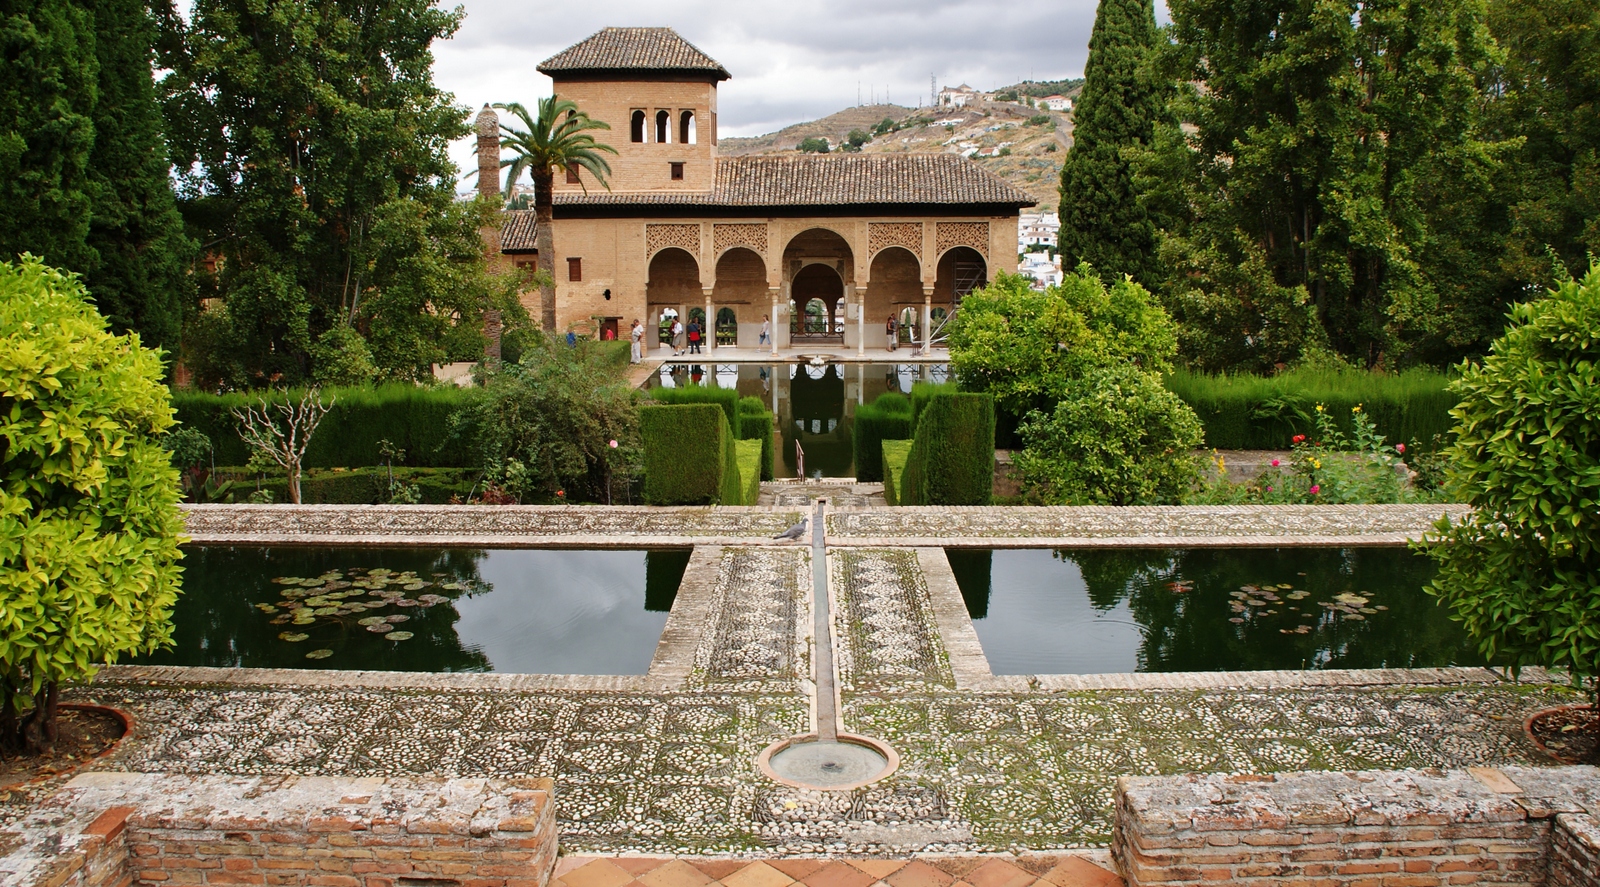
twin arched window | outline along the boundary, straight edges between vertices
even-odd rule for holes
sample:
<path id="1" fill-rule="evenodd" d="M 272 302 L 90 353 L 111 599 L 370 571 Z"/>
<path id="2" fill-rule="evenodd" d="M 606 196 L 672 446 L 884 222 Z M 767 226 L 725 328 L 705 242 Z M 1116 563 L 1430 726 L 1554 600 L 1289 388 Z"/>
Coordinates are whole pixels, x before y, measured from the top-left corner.
<path id="1" fill-rule="evenodd" d="M 694 144 L 696 140 L 696 121 L 695 112 L 691 110 L 682 110 L 677 123 L 677 136 L 675 141 L 680 144 Z M 672 113 L 667 110 L 658 110 L 655 115 L 654 137 L 651 141 L 662 144 L 674 142 Z M 643 109 L 634 109 L 630 115 L 630 141 L 634 143 L 643 143 L 647 141 L 647 115 Z"/>

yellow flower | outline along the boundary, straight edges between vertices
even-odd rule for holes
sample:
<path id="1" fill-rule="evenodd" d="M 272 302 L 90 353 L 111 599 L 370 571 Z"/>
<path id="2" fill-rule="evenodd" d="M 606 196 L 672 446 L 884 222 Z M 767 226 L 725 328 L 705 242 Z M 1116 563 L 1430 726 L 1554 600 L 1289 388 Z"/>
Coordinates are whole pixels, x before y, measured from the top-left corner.
<path id="1" fill-rule="evenodd" d="M 1316 412 L 1320 413 L 1324 411 L 1323 405 L 1319 404 L 1316 407 Z"/>
<path id="2" fill-rule="evenodd" d="M 1352 408 L 1352 413 L 1360 413 L 1362 409 L 1361 405 L 1357 405 Z"/>
<path id="3" fill-rule="evenodd" d="M 1314 459 L 1310 459 L 1313 468 L 1318 469 L 1322 467 L 1320 460 Z"/>

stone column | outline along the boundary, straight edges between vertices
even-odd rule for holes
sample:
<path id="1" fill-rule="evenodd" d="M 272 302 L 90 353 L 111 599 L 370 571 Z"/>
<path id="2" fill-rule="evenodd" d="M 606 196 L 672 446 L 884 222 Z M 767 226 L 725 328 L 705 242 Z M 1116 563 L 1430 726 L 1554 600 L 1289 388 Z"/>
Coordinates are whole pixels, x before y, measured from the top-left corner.
<path id="1" fill-rule="evenodd" d="M 864 358 L 866 337 L 865 307 L 864 300 L 865 292 L 862 292 L 856 302 L 856 306 L 858 326 L 858 337 L 857 358 Z"/>
<path id="2" fill-rule="evenodd" d="M 924 355 L 929 354 L 929 342 L 931 330 L 931 301 L 933 290 L 933 286 L 924 286 L 924 308 L 921 319 L 921 348 Z"/>
<path id="3" fill-rule="evenodd" d="M 702 334 L 706 336 L 706 352 L 714 351 L 716 346 L 715 341 L 716 337 L 715 333 L 716 323 L 712 298 L 713 290 L 709 288 L 703 288 L 706 317 L 706 326 L 710 332 Z"/>
<path id="4" fill-rule="evenodd" d="M 774 355 L 778 353 L 778 340 L 780 324 L 780 316 L 778 312 L 779 300 L 781 291 L 781 287 L 769 287 L 769 293 L 771 301 L 771 308 L 769 316 L 771 320 L 770 353 Z M 774 392 L 776 389 L 776 384 L 774 384 Z"/>

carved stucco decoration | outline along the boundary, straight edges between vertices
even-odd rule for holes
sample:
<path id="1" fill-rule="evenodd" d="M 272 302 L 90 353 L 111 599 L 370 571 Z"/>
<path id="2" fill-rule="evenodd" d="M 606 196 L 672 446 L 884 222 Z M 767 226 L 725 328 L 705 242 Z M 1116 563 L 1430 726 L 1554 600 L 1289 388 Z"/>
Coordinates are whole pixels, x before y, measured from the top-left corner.
<path id="1" fill-rule="evenodd" d="M 700 224 L 646 224 L 646 255 L 647 259 L 653 256 L 662 249 L 676 247 L 685 250 L 698 261 L 700 256 Z"/>
<path id="2" fill-rule="evenodd" d="M 951 248 L 961 246 L 969 247 L 977 251 L 987 260 L 989 252 L 989 222 L 938 222 L 936 226 L 936 253 L 941 256 Z"/>
<path id="3" fill-rule="evenodd" d="M 744 247 L 752 250 L 764 258 L 768 247 L 768 226 L 764 224 L 730 223 L 728 224 L 714 224 L 713 231 L 714 254 L 719 257 L 727 250 L 734 247 Z"/>
<path id="4" fill-rule="evenodd" d="M 920 259 L 922 250 L 923 234 L 923 226 L 921 222 L 874 223 L 869 223 L 868 238 L 868 254 L 874 257 L 883 249 L 896 246 L 906 248 Z"/>

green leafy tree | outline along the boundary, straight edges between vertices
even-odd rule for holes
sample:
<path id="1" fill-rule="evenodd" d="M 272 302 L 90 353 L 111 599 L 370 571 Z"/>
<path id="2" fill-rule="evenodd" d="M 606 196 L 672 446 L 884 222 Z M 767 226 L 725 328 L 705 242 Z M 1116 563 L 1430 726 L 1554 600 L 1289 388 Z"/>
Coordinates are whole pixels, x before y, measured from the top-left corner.
<path id="1" fill-rule="evenodd" d="M 872 135 L 859 129 L 855 129 L 850 132 L 846 138 L 841 150 L 848 152 L 859 152 L 863 146 L 872 140 Z"/>
<path id="2" fill-rule="evenodd" d="M 827 139 L 819 137 L 809 137 L 800 141 L 795 149 L 802 153 L 811 153 L 826 154 L 830 152 L 830 147 Z"/>
<path id="3" fill-rule="evenodd" d="M 80 282 L 26 255 L 19 264 L 0 264 L 0 497 L 0 746 L 34 752 L 50 747 L 56 737 L 56 706 L 61 682 L 92 678 L 97 665 L 127 653 L 150 652 L 170 643 L 172 607 L 177 599 L 182 518 L 177 508 L 178 476 L 160 438 L 174 423 L 159 354 L 140 345 L 138 335 L 114 336 L 90 304 Z"/>
<path id="4" fill-rule="evenodd" d="M 194 286 L 187 269 L 193 250 L 176 210 L 151 71 L 155 26 L 143 0 L 39 0 L 9 6 L 3 25 L 5 64 L 0 70 L 0 110 L 6 121 L 0 132 L 0 180 L 8 210 L 0 220 L 0 256 L 11 258 L 28 251 L 63 269 L 82 274 L 98 308 L 116 330 L 135 330 L 146 344 L 176 352 L 184 305 L 193 302 Z"/>
<path id="5" fill-rule="evenodd" d="M 1095 367 L 1128 363 L 1148 372 L 1168 372 L 1177 349 L 1176 328 L 1153 297 L 1139 284 L 1122 279 L 1108 286 L 1090 267 L 1081 266 L 1057 285 L 1038 292 L 1027 277 L 1001 274 L 987 287 L 964 296 L 961 309 L 950 322 L 950 363 L 965 390 L 991 392 L 1000 410 L 1019 418 L 1036 409 L 1051 410 L 1071 383 Z"/>
<path id="6" fill-rule="evenodd" d="M 1149 288 L 1159 280 L 1156 262 L 1156 226 L 1147 207 L 1137 200 L 1130 153 L 1151 143 L 1154 128 L 1165 116 L 1170 85 L 1158 79 L 1151 64 L 1158 39 L 1152 0 L 1101 0 L 1091 37 L 1083 91 L 1075 107 L 1073 143 L 1061 170 L 1059 247 L 1067 268 L 1086 261 L 1109 280 L 1128 275 Z"/>
<path id="7" fill-rule="evenodd" d="M 1178 81 L 1194 84 L 1177 104 L 1180 118 L 1195 128 L 1191 138 L 1172 130 L 1154 140 L 1154 156 L 1141 163 L 1151 177 L 1180 176 L 1182 188 L 1156 186 L 1143 193 L 1150 210 L 1178 208 L 1184 217 L 1170 226 L 1160 251 L 1169 276 L 1165 296 L 1184 329 L 1199 331 L 1184 342 L 1189 358 L 1212 369 L 1269 367 L 1327 349 L 1365 366 L 1390 366 L 1466 353 L 1483 343 L 1481 326 L 1462 327 L 1462 319 L 1498 313 L 1512 292 L 1500 270 L 1494 185 L 1507 145 L 1483 129 L 1484 83 L 1497 56 L 1479 4 L 1465 0 L 1397 0 L 1241 8 L 1228 0 L 1174 0 L 1170 73 Z"/>
<path id="8" fill-rule="evenodd" d="M 466 111 L 433 83 L 431 45 L 455 33 L 463 12 L 438 8 L 427 0 L 303 3 L 292 0 L 197 0 L 187 23 L 171 15 L 161 61 L 171 72 L 162 82 L 170 142 L 182 176 L 184 215 L 221 256 L 216 292 L 227 305 L 193 341 L 227 349 L 225 354 L 185 354 L 190 364 L 229 371 L 207 382 L 240 388 L 272 381 L 293 384 L 315 377 L 312 347 L 327 330 L 346 324 L 366 337 L 374 363 L 387 378 L 424 379 L 429 364 L 453 357 L 445 346 L 458 329 L 476 330 L 502 288 L 486 271 L 477 232 L 490 210 L 454 201 L 456 170 L 448 155 L 449 141 L 467 134 Z"/>
<path id="9" fill-rule="evenodd" d="M 1488 105 L 1489 120 L 1503 136 L 1522 140 L 1503 170 L 1511 226 L 1505 258 L 1508 271 L 1517 279 L 1549 286 L 1561 279 L 1552 267 L 1551 254 L 1568 273 L 1581 273 L 1592 256 L 1600 255 L 1600 116 L 1595 105 L 1600 99 L 1600 7 L 1586 0 L 1493 0 L 1488 4 L 1490 29 L 1506 55 L 1493 84 L 1501 99 Z"/>
<path id="10" fill-rule="evenodd" d="M 1600 693 L 1600 466 L 1600 265 L 1595 265 L 1581 282 L 1568 281 L 1542 299 L 1513 307 L 1510 326 L 1481 364 L 1465 363 L 1454 387 L 1463 400 L 1451 414 L 1458 420 L 1455 442 L 1448 450 L 1452 486 L 1474 510 L 1458 524 L 1444 519 L 1424 543 L 1440 568 L 1429 588 L 1477 640 L 1486 656 L 1517 668 L 1528 665 L 1569 668 L 1575 679 L 1589 682 L 1591 693 Z"/>
<path id="11" fill-rule="evenodd" d="M 591 132 L 610 129 L 609 124 L 592 119 L 573 102 L 554 95 L 539 101 L 536 118 L 520 103 L 496 104 L 496 108 L 508 111 L 522 123 L 522 129 L 502 123 L 501 149 L 513 155 L 501 163 L 507 172 L 506 192 L 526 173 L 533 181 L 536 219 L 536 243 L 541 295 L 541 326 L 547 335 L 556 332 L 553 227 L 553 177 L 556 170 L 580 168 L 590 173 L 601 186 L 609 188 L 606 181 L 611 171 L 603 153 L 617 154 L 616 149 L 595 139 Z"/>

